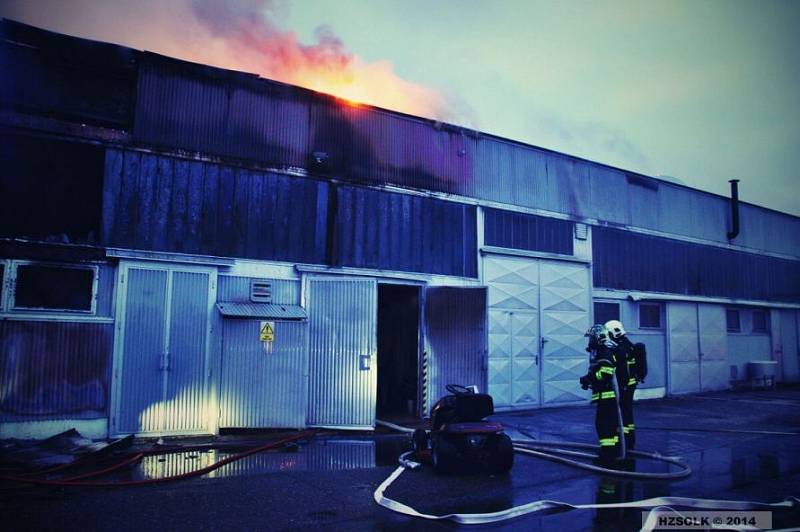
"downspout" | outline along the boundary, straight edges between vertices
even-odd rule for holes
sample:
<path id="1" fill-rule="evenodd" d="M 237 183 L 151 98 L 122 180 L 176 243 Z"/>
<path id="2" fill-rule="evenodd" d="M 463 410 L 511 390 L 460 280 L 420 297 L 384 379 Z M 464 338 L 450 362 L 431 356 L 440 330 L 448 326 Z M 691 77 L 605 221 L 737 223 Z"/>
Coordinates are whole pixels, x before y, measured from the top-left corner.
<path id="1" fill-rule="evenodd" d="M 740 228 L 739 215 L 738 179 L 732 179 L 728 181 L 731 185 L 731 218 L 732 226 L 731 231 L 727 233 L 728 240 L 733 240 L 738 236 Z"/>

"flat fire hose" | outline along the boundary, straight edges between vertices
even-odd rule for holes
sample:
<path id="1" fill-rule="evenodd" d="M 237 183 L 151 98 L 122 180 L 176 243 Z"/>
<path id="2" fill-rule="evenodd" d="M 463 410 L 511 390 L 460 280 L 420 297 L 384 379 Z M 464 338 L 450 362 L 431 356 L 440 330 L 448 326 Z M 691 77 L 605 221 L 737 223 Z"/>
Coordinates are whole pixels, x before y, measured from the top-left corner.
<path id="1" fill-rule="evenodd" d="M 661 497 L 621 503 L 605 504 L 572 504 L 559 501 L 545 500 L 535 501 L 496 512 L 478 513 L 456 513 L 437 515 L 421 513 L 410 506 L 385 496 L 385 492 L 389 487 L 405 470 L 409 464 L 408 457 L 412 454 L 410 451 L 400 456 L 401 465 L 381 483 L 374 493 L 374 499 L 376 503 L 395 512 L 414 517 L 432 520 L 449 520 L 461 524 L 484 524 L 506 520 L 541 511 L 555 509 L 569 510 L 578 509 L 648 508 L 663 511 L 664 507 L 676 506 L 686 508 L 741 511 L 752 510 L 787 509 L 799 505 L 800 500 L 794 498 L 778 503 L 765 503 L 749 501 L 733 501 L 679 497 Z"/>
<path id="2" fill-rule="evenodd" d="M 622 503 L 600 504 L 581 504 L 577 505 L 559 501 L 545 500 L 535 501 L 496 512 L 467 514 L 457 513 L 440 515 L 424 514 L 405 504 L 385 496 L 385 490 L 407 469 L 417 469 L 422 465 L 412 460 L 413 450 L 399 456 L 400 466 L 378 486 L 373 496 L 376 503 L 393 511 L 414 517 L 435 520 L 448 520 L 463 524 L 482 524 L 502 521 L 541 511 L 555 509 L 569 510 L 578 509 L 648 508 L 652 510 L 646 522 L 654 524 L 653 516 L 668 511 L 676 512 L 671 506 L 700 509 L 741 511 L 751 510 L 787 509 L 800 505 L 800 499 L 793 497 L 778 503 L 766 503 L 750 501 L 733 501 L 679 497 L 660 497 Z M 629 478 L 670 480 L 691 475 L 691 468 L 678 458 L 642 451 L 628 451 L 628 456 L 647 458 L 665 462 L 680 467 L 678 471 L 663 473 L 644 473 L 607 468 L 565 457 L 595 458 L 594 454 L 561 448 L 596 450 L 599 446 L 586 443 L 561 441 L 525 440 L 516 440 L 513 447 L 516 452 L 546 459 L 604 474 Z M 408 433 L 414 430 L 379 420 L 377 423 L 391 429 Z M 653 530 L 647 526 L 642 530 Z"/>

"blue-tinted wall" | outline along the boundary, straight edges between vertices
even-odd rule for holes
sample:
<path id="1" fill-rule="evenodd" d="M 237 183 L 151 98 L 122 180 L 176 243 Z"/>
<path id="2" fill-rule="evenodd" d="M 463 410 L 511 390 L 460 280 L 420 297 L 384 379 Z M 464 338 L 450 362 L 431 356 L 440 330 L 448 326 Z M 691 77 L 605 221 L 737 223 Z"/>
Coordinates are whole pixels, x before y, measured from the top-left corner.
<path id="1" fill-rule="evenodd" d="M 800 301 L 800 261 L 789 260 L 646 235 L 610 228 L 594 227 L 592 233 L 594 287 L 602 288 L 662 292 L 679 294 L 779 301 Z"/>
<path id="2" fill-rule="evenodd" d="M 484 241 L 486 245 L 533 251 L 548 252 L 569 255 L 573 255 L 573 241 L 574 223 L 569 221 L 495 209 L 487 208 L 484 212 Z"/>

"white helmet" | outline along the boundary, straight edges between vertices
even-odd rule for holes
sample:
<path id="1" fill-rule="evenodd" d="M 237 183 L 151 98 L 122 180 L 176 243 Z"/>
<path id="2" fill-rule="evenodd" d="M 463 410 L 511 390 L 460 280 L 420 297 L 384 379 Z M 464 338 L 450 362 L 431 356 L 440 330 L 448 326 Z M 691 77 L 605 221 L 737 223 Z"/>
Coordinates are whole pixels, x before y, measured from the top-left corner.
<path id="1" fill-rule="evenodd" d="M 620 321 L 616 320 L 611 320 L 605 323 L 605 327 L 608 331 L 609 335 L 614 339 L 618 339 L 626 334 L 623 325 Z"/>

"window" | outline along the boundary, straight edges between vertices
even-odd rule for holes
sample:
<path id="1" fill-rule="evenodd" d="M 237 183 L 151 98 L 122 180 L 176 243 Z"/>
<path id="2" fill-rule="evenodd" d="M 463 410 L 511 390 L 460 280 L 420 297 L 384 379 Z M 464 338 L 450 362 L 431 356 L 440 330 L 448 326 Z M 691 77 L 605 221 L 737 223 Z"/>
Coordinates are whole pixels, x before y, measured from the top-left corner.
<path id="1" fill-rule="evenodd" d="M 594 317 L 595 323 L 603 324 L 610 320 L 619 320 L 620 316 L 619 303 L 601 302 L 594 302 Z"/>
<path id="2" fill-rule="evenodd" d="M 740 319 L 740 314 L 739 310 L 733 309 L 726 309 L 727 331 L 730 332 L 741 332 Z"/>
<path id="3" fill-rule="evenodd" d="M 769 332 L 769 319 L 766 311 L 760 310 L 754 310 L 752 314 L 752 331 L 756 333 L 765 333 Z"/>
<path id="4" fill-rule="evenodd" d="M 11 306 L 16 310 L 55 310 L 94 313 L 94 308 L 97 272 L 97 266 L 73 266 L 37 263 L 25 263 L 19 262 L 14 264 L 14 287 Z"/>
<path id="5" fill-rule="evenodd" d="M 661 329 L 661 305 L 658 303 L 639 303 L 639 328 L 652 329 Z"/>

